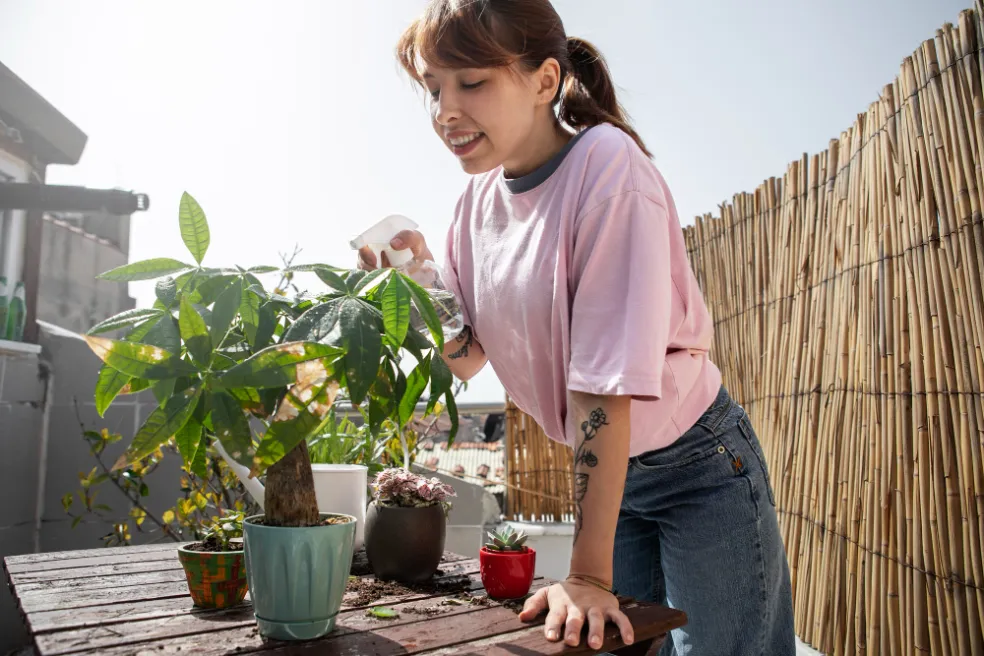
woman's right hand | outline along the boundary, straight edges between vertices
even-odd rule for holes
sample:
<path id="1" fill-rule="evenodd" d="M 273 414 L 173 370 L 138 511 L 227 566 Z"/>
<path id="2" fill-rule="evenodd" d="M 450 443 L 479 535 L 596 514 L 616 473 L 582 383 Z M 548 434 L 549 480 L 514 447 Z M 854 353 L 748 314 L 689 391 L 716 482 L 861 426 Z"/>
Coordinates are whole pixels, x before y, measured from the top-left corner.
<path id="1" fill-rule="evenodd" d="M 399 233 L 391 240 L 390 245 L 394 250 L 402 250 L 408 247 L 413 254 L 415 260 L 434 260 L 424 237 L 418 230 L 406 230 Z M 379 267 L 386 268 L 391 267 L 385 253 L 381 254 L 382 263 L 377 263 L 374 253 L 366 246 L 358 250 L 359 256 L 358 269 L 370 271 Z"/>

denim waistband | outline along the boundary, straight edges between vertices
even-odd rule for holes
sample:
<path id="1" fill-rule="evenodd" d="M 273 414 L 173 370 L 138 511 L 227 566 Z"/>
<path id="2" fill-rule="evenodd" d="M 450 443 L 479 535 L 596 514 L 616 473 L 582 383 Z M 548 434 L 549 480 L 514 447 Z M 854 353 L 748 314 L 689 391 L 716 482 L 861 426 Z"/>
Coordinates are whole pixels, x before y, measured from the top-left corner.
<path id="1" fill-rule="evenodd" d="M 713 433 L 717 432 L 719 427 L 727 418 L 738 405 L 731 396 L 723 384 L 711 405 L 697 421 L 694 425 L 700 425 Z"/>

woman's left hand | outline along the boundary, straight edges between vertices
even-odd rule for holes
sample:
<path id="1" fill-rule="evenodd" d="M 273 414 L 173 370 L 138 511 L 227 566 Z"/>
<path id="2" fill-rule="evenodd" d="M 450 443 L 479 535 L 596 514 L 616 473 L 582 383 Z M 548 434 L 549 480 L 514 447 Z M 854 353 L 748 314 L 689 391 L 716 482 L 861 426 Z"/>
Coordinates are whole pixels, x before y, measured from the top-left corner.
<path id="1" fill-rule="evenodd" d="M 618 599 L 612 594 L 598 587 L 574 578 L 570 578 L 565 581 L 539 590 L 527 600 L 518 618 L 522 621 L 531 621 L 544 610 L 549 610 L 543 630 L 548 641 L 559 641 L 562 636 L 568 646 L 578 646 L 585 622 L 589 628 L 587 645 L 593 649 L 601 649 L 606 621 L 610 620 L 617 625 L 626 644 L 631 644 L 634 639 L 632 626 L 626 615 L 620 611 Z"/>

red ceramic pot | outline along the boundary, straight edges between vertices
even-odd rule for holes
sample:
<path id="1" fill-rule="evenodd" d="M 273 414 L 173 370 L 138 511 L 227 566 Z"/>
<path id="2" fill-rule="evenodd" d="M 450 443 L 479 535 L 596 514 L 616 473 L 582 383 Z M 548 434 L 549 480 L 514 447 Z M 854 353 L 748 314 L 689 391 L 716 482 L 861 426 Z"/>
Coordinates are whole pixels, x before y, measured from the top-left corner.
<path id="1" fill-rule="evenodd" d="M 523 551 L 504 552 L 492 551 L 483 546 L 480 551 L 480 571 L 482 583 L 490 598 L 499 599 L 517 599 L 526 595 L 529 591 L 534 576 L 536 553 L 533 548 L 525 547 Z"/>

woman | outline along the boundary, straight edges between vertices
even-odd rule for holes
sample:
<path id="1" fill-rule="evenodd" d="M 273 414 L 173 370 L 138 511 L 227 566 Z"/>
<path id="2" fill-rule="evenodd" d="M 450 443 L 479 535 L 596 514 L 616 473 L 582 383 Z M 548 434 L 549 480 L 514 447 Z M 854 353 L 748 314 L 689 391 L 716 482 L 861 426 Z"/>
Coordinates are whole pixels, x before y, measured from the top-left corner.
<path id="1" fill-rule="evenodd" d="M 599 649 L 606 620 L 616 623 L 625 642 L 633 642 L 632 628 L 613 593 L 665 603 L 687 612 L 688 625 L 672 634 L 666 653 L 710 655 L 795 653 L 789 575 L 761 447 L 743 409 L 730 399 L 707 352 L 712 342 L 712 323 L 689 265 L 682 232 L 670 192 L 618 104 L 607 67 L 593 45 L 565 34 L 562 21 L 548 0 L 434 0 L 402 36 L 396 53 L 407 73 L 429 93 L 433 128 L 472 178 L 459 201 L 447 240 L 446 272 L 464 313 L 466 329 L 446 345 L 444 357 L 455 375 L 466 381 L 490 361 L 510 397 L 552 437 L 573 447 L 575 456 L 575 530 L 569 577 L 529 598 L 520 617 L 526 622 L 546 610 L 545 636 L 577 645 L 586 626 L 588 645 Z M 416 258 L 433 259 L 422 234 L 409 230 L 393 240 L 394 249 L 411 248 Z M 372 253 L 361 251 L 361 268 L 378 266 Z"/>

